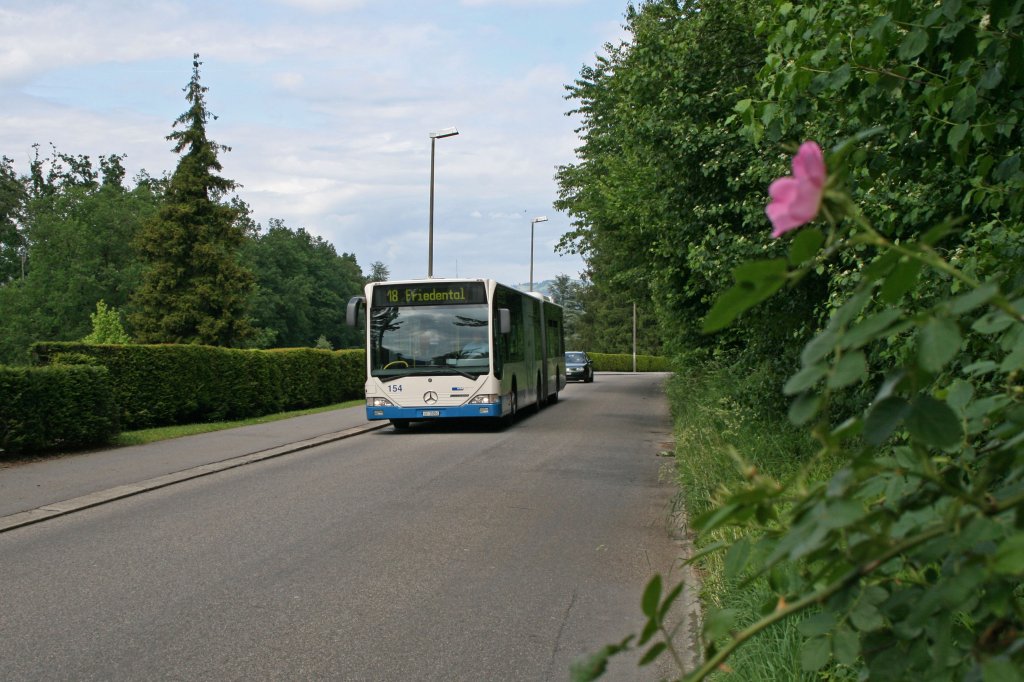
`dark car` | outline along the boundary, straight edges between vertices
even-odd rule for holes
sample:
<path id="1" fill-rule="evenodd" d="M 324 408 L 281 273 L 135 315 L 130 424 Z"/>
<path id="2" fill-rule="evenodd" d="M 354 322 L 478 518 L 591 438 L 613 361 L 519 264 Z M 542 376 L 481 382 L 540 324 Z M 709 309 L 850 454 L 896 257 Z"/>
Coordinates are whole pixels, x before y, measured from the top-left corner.
<path id="1" fill-rule="evenodd" d="M 586 353 L 581 351 L 570 351 L 565 353 L 565 363 L 566 377 L 567 381 L 581 381 L 589 383 L 594 382 L 594 370 L 592 361 Z"/>

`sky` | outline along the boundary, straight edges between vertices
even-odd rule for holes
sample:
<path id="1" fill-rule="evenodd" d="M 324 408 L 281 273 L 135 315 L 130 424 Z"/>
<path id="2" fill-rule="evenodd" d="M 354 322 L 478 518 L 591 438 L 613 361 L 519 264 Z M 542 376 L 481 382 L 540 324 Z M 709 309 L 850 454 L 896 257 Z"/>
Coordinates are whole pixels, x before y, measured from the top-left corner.
<path id="1" fill-rule="evenodd" d="M 533 219 L 533 252 L 534 281 L 579 275 L 586 267 L 579 255 L 558 255 L 554 246 L 571 227 L 569 217 L 552 208 L 557 197 L 556 168 L 574 162 L 579 118 L 567 115 L 574 105 L 564 89 L 611 44 L 623 40 L 627 0 L 157 0 L 0 0 L 0 155 L 13 158 L 16 171 L 27 174 L 34 144 L 76 156 L 122 155 L 130 177 L 142 170 L 155 177 L 174 170 L 178 160 L 167 138 L 175 119 L 187 109 L 184 90 L 192 76 L 192 54 L 199 53 L 201 83 L 207 87 L 208 137 L 232 150 L 221 155 L 222 175 L 242 185 L 238 192 L 265 230 L 272 218 L 326 239 L 341 253 L 353 253 L 365 273 L 376 260 L 387 266 L 393 280 L 427 276 L 431 133 L 455 126 L 459 135 L 435 140 L 433 277 L 489 277 L 512 285 L 529 282 Z"/>

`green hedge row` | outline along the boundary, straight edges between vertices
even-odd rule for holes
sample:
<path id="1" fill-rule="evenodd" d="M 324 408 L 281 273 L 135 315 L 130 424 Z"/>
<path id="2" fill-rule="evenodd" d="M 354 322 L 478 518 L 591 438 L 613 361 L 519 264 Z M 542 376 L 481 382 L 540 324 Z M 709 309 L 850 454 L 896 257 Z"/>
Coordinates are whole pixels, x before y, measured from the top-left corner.
<path id="1" fill-rule="evenodd" d="M 104 367 L 83 366 L 15 367 L 0 366 L 0 453 L 37 451 L 58 448 L 78 448 L 102 444 L 118 432 L 118 411 L 111 389 L 109 373 Z"/>
<path id="2" fill-rule="evenodd" d="M 362 395 L 365 369 L 365 353 L 361 350 L 330 351 L 306 348 L 271 350 L 244 350 L 195 345 L 96 345 L 77 342 L 34 343 L 31 350 L 33 365 L 87 364 L 106 367 L 114 401 L 120 408 L 121 427 L 125 430 L 165 425 L 244 418 L 288 410 L 324 405 L 356 398 Z"/>
<path id="3" fill-rule="evenodd" d="M 596 371 L 633 372 L 633 354 L 612 354 L 587 352 L 593 363 Z M 671 365 L 669 359 L 665 357 L 645 355 L 636 355 L 636 370 L 640 372 L 671 371 Z"/>

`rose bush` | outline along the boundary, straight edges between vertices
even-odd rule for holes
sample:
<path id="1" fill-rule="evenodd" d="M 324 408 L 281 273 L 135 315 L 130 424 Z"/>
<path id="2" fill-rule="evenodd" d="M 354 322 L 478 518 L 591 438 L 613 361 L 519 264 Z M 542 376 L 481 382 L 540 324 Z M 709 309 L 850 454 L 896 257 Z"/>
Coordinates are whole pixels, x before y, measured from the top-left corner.
<path id="1" fill-rule="evenodd" d="M 703 625 L 704 663 L 684 679 L 702 679 L 719 668 L 738 647 L 778 621 L 801 615 L 803 670 L 842 669 L 871 680 L 940 679 L 1016 680 L 1024 668 L 1024 386 L 1024 291 L 1006 290 L 1003 281 L 979 281 L 950 264 L 934 247 L 955 228 L 951 221 L 936 225 L 917 242 L 892 243 L 870 225 L 847 194 L 836 190 L 828 195 L 827 235 L 813 228 L 802 229 L 791 245 L 789 262 L 766 261 L 737 267 L 735 286 L 721 297 L 709 316 L 706 329 L 721 327 L 748 308 L 845 250 L 870 248 L 875 252 L 858 286 L 819 333 L 802 348 L 802 366 L 786 383 L 791 422 L 808 426 L 819 445 L 819 458 L 838 458 L 845 463 L 828 480 L 774 480 L 750 468 L 743 488 L 722 491 L 714 509 L 693 524 L 703 534 L 731 525 L 740 539 L 706 549 L 723 552 L 732 577 L 766 576 L 776 595 L 759 621 L 739 628 L 728 610 L 708 609 Z M 663 596 L 660 576 L 649 585 L 643 601 L 649 624 L 636 645 L 650 645 L 644 663 L 672 649 L 672 629 L 663 621 L 680 587 Z M 915 336 L 916 354 L 881 374 L 870 373 L 865 354 L 871 346 L 895 335 Z M 950 293 L 919 308 L 906 299 L 908 262 L 946 282 Z M 831 395 L 862 381 L 875 385 L 873 401 L 862 413 L 836 416 L 828 408 Z M 584 670 L 601 672 L 605 658 L 634 645 L 630 638 L 599 653 Z M 817 215 L 785 213 L 783 225 L 792 231 Z M 855 140 L 834 149 L 835 166 L 850 152 Z M 815 173 L 826 168 L 811 157 Z M 795 200 L 809 205 L 808 193 Z"/>

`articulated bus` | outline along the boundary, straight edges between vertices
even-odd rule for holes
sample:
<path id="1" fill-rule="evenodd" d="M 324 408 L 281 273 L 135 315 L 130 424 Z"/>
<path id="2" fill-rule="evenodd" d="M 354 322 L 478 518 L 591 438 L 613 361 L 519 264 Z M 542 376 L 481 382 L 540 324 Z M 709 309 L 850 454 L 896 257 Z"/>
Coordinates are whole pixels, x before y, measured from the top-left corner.
<path id="1" fill-rule="evenodd" d="M 361 309 L 365 309 L 367 375 L 365 387 L 368 420 L 390 420 L 396 429 L 406 429 L 412 421 L 474 418 L 510 425 L 521 408 L 557 402 L 559 391 L 565 387 L 563 309 L 538 294 L 528 294 L 488 279 L 425 279 L 367 283 L 364 297 L 354 297 L 348 302 L 347 323 L 358 327 Z"/>

